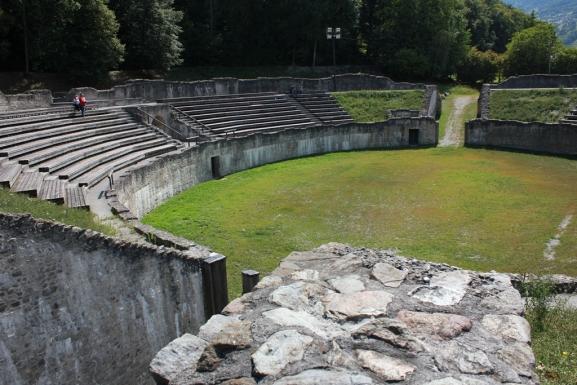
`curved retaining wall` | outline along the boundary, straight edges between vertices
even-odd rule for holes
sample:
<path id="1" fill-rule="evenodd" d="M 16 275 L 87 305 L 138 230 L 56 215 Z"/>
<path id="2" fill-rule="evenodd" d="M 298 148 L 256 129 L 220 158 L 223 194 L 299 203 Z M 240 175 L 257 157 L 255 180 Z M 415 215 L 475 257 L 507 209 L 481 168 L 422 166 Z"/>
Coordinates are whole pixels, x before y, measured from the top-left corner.
<path id="1" fill-rule="evenodd" d="M 148 364 L 157 351 L 172 340 L 187 332 L 194 332 L 206 321 L 203 285 L 203 257 L 152 246 L 128 243 L 90 231 L 24 216 L 0 214 L 0 385 L 28 385 L 32 384 L 85 385 L 103 384 L 112 385 L 140 385 L 153 382 L 147 376 Z"/>
<path id="2" fill-rule="evenodd" d="M 465 133 L 465 145 L 471 147 L 484 147 L 504 149 L 508 149 L 573 157 L 577 157 L 577 125 L 565 124 L 529 123 L 516 121 L 486 120 L 477 119 L 467 122 Z"/>
<path id="3" fill-rule="evenodd" d="M 212 158 L 218 157 L 219 175 L 225 175 L 270 163 L 295 158 L 332 152 L 357 150 L 409 148 L 409 129 L 419 129 L 419 146 L 435 146 L 438 138 L 438 125 L 433 118 L 405 118 L 370 124 L 352 124 L 340 126 L 330 126 L 288 130 L 276 133 L 262 133 L 241 138 L 204 143 L 186 150 L 179 154 L 166 156 L 155 162 L 132 171 L 115 182 L 115 188 L 119 200 L 125 205 L 139 218 L 173 196 L 199 183 L 213 179 Z"/>

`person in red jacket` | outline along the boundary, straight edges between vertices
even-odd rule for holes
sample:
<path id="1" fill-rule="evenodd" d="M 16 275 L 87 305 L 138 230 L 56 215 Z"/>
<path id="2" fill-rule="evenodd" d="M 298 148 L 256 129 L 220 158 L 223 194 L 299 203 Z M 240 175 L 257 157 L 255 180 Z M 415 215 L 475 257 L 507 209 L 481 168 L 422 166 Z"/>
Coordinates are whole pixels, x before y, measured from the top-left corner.
<path id="1" fill-rule="evenodd" d="M 81 93 L 80 92 L 79 99 L 79 106 L 81 113 L 82 116 L 86 115 L 85 114 L 86 103 L 86 99 L 84 95 Z"/>

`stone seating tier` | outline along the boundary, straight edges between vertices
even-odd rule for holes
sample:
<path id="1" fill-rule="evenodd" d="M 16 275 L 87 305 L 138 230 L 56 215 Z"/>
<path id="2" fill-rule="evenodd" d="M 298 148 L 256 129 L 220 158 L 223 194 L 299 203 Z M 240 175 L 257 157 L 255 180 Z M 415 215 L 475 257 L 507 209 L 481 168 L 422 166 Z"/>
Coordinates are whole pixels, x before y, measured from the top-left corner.
<path id="1" fill-rule="evenodd" d="M 110 174 L 165 153 L 177 150 L 182 147 L 181 143 L 172 139 L 158 130 L 134 119 L 132 115 L 122 110 L 103 110 L 88 111 L 85 117 L 75 116 L 68 113 L 47 113 L 0 120 L 0 184 L 14 191 L 28 194 L 42 199 L 66 204 L 71 207 L 87 207 L 85 195 L 86 189 L 94 186 Z"/>

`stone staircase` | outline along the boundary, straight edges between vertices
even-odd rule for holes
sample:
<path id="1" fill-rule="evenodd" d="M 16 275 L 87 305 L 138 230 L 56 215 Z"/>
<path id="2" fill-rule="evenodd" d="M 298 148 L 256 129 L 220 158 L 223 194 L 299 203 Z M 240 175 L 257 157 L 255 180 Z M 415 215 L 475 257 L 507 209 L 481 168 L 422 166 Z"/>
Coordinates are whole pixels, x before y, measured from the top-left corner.
<path id="1" fill-rule="evenodd" d="M 317 93 L 312 93 L 291 95 L 291 97 L 306 109 L 323 124 L 332 125 L 338 125 L 352 123 L 353 121 L 352 117 L 343 109 L 332 95 L 322 92 Z"/>
<path id="2" fill-rule="evenodd" d="M 294 128 L 304 128 L 313 126 L 317 123 L 310 118 L 285 94 L 271 93 L 259 93 L 257 94 L 246 94 L 169 99 L 158 100 L 162 103 L 167 103 L 192 118 L 193 122 L 189 119 L 188 124 L 196 123 L 191 127 L 199 129 L 197 125 L 201 125 L 205 133 L 214 137 L 219 137 L 231 135 L 245 135 L 258 132 L 274 132 Z"/>
<path id="3" fill-rule="evenodd" d="M 28 115 L 23 111 L 11 118 L 0 118 L 0 184 L 14 192 L 23 193 L 42 199 L 65 204 L 70 207 L 87 207 L 86 198 L 86 191 L 113 173 L 163 154 L 178 150 L 183 147 L 182 143 L 173 139 L 154 128 L 138 121 L 130 114 L 120 109 L 96 110 L 87 112 L 85 118 L 55 109 L 51 111 L 33 111 Z"/>
<path id="4" fill-rule="evenodd" d="M 569 112 L 570 113 L 566 115 L 565 118 L 560 120 L 560 123 L 565 124 L 576 124 L 577 126 L 577 106 L 576 108 Z"/>

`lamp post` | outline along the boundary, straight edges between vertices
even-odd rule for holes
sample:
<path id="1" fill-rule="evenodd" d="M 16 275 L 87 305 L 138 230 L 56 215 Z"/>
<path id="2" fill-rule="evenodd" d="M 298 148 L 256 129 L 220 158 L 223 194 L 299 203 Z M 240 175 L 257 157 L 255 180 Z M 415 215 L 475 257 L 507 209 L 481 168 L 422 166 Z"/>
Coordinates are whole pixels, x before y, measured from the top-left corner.
<path id="1" fill-rule="evenodd" d="M 340 40 L 341 38 L 341 28 L 339 27 L 328 27 L 327 30 L 327 38 L 328 40 L 332 40 L 333 50 L 333 66 L 336 66 L 336 40 Z"/>

